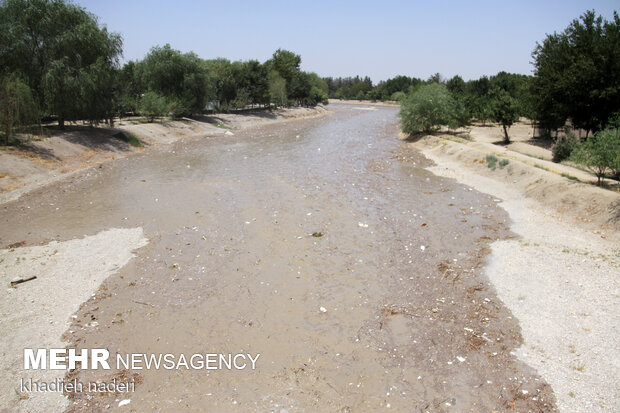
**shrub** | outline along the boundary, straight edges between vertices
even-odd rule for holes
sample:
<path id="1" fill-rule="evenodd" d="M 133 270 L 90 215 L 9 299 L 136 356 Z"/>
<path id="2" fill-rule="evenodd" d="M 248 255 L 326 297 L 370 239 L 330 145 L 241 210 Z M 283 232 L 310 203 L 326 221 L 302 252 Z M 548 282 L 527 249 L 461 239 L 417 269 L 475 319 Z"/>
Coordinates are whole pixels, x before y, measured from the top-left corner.
<path id="1" fill-rule="evenodd" d="M 570 133 L 559 137 L 558 138 L 552 148 L 552 161 L 558 163 L 569 158 L 574 149 L 578 146 L 578 141 L 574 134 Z"/>
<path id="2" fill-rule="evenodd" d="M 574 150 L 570 158 L 578 163 L 582 164 L 597 176 L 597 182 L 600 186 L 602 180 L 607 172 L 610 171 L 616 176 L 620 170 L 620 129 L 616 128 L 608 128 L 597 133 Z"/>
<path id="3" fill-rule="evenodd" d="M 485 158 L 486 161 L 488 166 L 491 170 L 495 170 L 497 165 L 498 159 L 495 155 L 487 155 Z"/>
<path id="4" fill-rule="evenodd" d="M 509 160 L 507 159 L 502 159 L 499 161 L 499 165 L 500 169 L 502 169 L 509 164 Z"/>

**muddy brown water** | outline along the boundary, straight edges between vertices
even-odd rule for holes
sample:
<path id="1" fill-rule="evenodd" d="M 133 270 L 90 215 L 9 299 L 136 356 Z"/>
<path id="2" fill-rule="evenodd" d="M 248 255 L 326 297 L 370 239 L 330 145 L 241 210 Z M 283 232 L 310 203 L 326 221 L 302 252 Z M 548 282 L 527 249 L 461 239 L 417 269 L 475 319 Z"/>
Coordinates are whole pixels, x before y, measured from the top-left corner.
<path id="1" fill-rule="evenodd" d="M 128 265 L 106 280 L 95 297 L 82 306 L 65 338 L 76 348 L 108 348 L 112 354 L 143 353 L 261 353 L 254 370 L 207 370 L 73 371 L 69 376 L 85 380 L 137 377 L 136 392 L 127 395 L 75 394 L 72 410 L 195 411 L 380 411 L 555 411 L 552 391 L 540 377 L 511 354 L 521 341 L 518 323 L 498 299 L 483 272 L 489 241 L 507 236 L 507 217 L 492 198 L 422 169 L 429 162 L 398 139 L 397 108 L 381 107 L 368 110 L 348 105 L 330 105 L 334 113 L 327 117 L 254 127 L 230 136 L 189 139 L 86 171 L 70 180 L 33 192 L 3 207 L 0 242 L 3 246 L 25 240 L 29 245 L 90 235 L 111 227 L 143 227 L 149 242 Z M 118 408 L 118 400 L 131 398 L 130 405 Z"/>

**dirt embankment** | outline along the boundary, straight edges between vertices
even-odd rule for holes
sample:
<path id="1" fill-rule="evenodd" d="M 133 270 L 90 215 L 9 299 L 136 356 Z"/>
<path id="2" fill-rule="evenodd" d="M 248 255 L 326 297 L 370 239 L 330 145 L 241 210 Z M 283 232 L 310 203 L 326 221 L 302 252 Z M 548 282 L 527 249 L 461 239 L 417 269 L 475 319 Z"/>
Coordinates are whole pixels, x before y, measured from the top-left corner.
<path id="1" fill-rule="evenodd" d="M 112 128 L 93 128 L 76 124 L 70 125 L 62 131 L 52 127 L 43 129 L 43 135 L 35 135 L 18 147 L 0 147 L 0 204 L 17 199 L 25 193 L 65 177 L 77 171 L 146 150 L 150 147 L 174 142 L 179 139 L 198 136 L 234 135 L 237 131 L 253 126 L 285 121 L 298 118 L 321 116 L 330 112 L 325 107 L 319 106 L 314 108 L 300 108 L 280 109 L 269 112 L 265 111 L 253 111 L 240 114 L 221 114 L 169 121 L 146 123 L 137 119 L 127 119 L 119 122 Z M 140 146 L 133 146 L 126 141 L 118 138 L 119 133 L 136 136 Z"/>
<path id="2" fill-rule="evenodd" d="M 451 135 L 422 138 L 411 144 L 436 163 L 430 170 L 436 174 L 452 178 L 502 200 L 501 205 L 510 215 L 512 223 L 511 229 L 519 238 L 494 242 L 487 275 L 498 291 L 498 295 L 520 321 L 524 342 L 517 352 L 518 357 L 536 369 L 553 388 L 560 411 L 619 411 L 620 403 L 617 383 L 620 379 L 620 368 L 614 360 L 620 360 L 620 349 L 617 344 L 620 340 L 620 248 L 620 193 L 592 185 L 595 178 L 583 171 L 567 165 L 550 163 L 550 151 L 532 144 L 530 128 L 523 124 L 511 129 L 512 144 L 506 146 L 501 144 L 501 129 L 496 127 L 472 127 L 467 140 Z M 497 164 L 492 169 L 486 155 L 495 155 Z"/>
<path id="3" fill-rule="evenodd" d="M 418 139 L 411 144 L 442 167 L 452 163 L 468 173 L 483 176 L 504 187 L 504 191 L 533 201 L 544 207 L 546 213 L 567 224 L 572 222 L 589 231 L 611 240 L 620 241 L 620 195 L 615 189 L 606 189 L 595 185 L 596 177 L 585 171 L 563 163 L 559 164 L 551 162 L 551 150 L 532 144 L 531 127 L 521 123 L 511 129 L 511 143 L 507 145 L 502 144 L 502 133 L 499 127 L 471 127 L 468 139 L 454 135 L 442 135 Z M 489 155 L 497 157 L 496 166 L 489 164 L 487 159 Z"/>
<path id="4" fill-rule="evenodd" d="M 349 100 L 333 99 L 329 99 L 329 103 L 338 104 L 366 105 L 381 106 L 400 107 L 400 103 L 396 101 L 383 101 L 361 100 Z"/>

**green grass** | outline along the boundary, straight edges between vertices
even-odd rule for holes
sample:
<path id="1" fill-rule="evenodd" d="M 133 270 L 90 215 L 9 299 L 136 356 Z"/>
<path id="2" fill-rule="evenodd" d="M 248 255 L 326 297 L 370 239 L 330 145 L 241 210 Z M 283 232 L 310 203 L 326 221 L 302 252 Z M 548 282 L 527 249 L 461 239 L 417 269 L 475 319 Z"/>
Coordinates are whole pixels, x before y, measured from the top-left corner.
<path id="1" fill-rule="evenodd" d="M 232 129 L 232 128 L 228 126 L 221 123 L 215 122 L 217 123 L 213 123 L 213 125 L 219 128 L 224 129 L 228 129 L 228 130 Z"/>
<path id="2" fill-rule="evenodd" d="M 123 131 L 122 131 L 113 135 L 114 138 L 118 139 L 127 143 L 134 147 L 142 147 L 143 145 L 139 139 L 136 136 L 129 132 Z"/>
<path id="3" fill-rule="evenodd" d="M 578 178 L 567 173 L 561 173 L 561 176 L 569 179 L 575 181 L 580 182 L 580 180 Z"/>

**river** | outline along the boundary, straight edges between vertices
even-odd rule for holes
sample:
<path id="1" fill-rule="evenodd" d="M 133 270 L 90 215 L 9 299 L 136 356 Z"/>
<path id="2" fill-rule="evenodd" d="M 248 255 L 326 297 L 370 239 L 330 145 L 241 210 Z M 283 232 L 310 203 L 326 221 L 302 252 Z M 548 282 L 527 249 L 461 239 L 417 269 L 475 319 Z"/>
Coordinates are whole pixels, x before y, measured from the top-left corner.
<path id="1" fill-rule="evenodd" d="M 549 386 L 510 352 L 521 344 L 519 325 L 499 299 L 483 273 L 489 242 L 507 236 L 507 215 L 492 198 L 423 169 L 429 162 L 398 139 L 397 108 L 331 104 L 332 115 L 250 128 L 230 136 L 193 138 L 122 159 L 27 195 L 5 207 L 1 230 L 4 244 L 25 240 L 30 244 L 90 235 L 107 228 L 143 228 L 149 242 L 128 265 L 106 280 L 94 298 L 82 306 L 65 338 L 79 348 L 106 348 L 116 353 L 225 353 L 260 354 L 255 370 L 143 370 L 131 372 L 77 371 L 71 375 L 86 380 L 131 376 L 137 379 L 136 392 L 128 395 L 75 395 L 73 410 L 117 407 L 119 399 L 129 398 L 135 411 L 379 411 L 552 411 L 554 401 Z"/>

